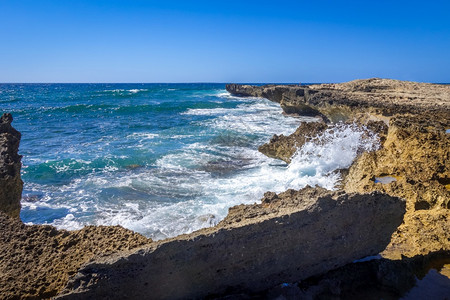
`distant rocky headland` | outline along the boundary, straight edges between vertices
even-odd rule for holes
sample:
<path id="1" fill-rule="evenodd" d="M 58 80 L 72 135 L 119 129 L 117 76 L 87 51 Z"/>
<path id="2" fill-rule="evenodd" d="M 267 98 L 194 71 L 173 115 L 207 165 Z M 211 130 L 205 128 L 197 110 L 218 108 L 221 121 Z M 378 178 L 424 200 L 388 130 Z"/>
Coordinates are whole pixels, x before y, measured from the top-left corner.
<path id="1" fill-rule="evenodd" d="M 230 84 L 225 87 L 231 94 L 246 97 L 262 97 L 279 103 L 285 114 L 293 116 L 315 116 L 319 122 L 303 123 L 291 136 L 277 135 L 258 149 L 263 154 L 290 163 L 293 153 L 306 142 L 315 139 L 338 123 L 350 123 L 360 127 L 369 135 L 377 134 L 380 145 L 378 150 L 360 153 L 349 169 L 340 170 L 342 181 L 335 192 L 318 187 L 306 187 L 300 191 L 290 190 L 278 194 L 268 191 L 257 204 L 236 206 L 229 209 L 228 216 L 216 226 L 161 241 L 153 241 L 119 226 L 89 226 L 77 231 L 57 230 L 49 225 L 24 225 L 19 218 L 21 194 L 23 183 L 20 178 L 21 158 L 19 154 L 20 133 L 11 126 L 12 116 L 4 113 L 0 121 L 0 299 L 34 299 L 55 297 L 59 299 L 164 299 L 233 297 L 238 299 L 283 297 L 289 299 L 342 298 L 360 298 L 378 292 L 384 297 L 399 298 L 414 287 L 416 278 L 422 276 L 431 266 L 441 273 L 450 289 L 450 86 L 374 78 L 337 84 L 303 85 L 273 85 L 257 86 Z M 381 259 L 353 263 L 361 259 L 379 254 Z"/>

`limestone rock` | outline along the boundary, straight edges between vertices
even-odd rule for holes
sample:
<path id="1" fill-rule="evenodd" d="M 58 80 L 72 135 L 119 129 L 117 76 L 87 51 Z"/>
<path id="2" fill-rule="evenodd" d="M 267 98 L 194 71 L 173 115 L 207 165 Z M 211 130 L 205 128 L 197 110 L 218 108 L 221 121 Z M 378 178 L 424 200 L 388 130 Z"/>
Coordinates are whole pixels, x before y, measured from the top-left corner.
<path id="1" fill-rule="evenodd" d="M 400 254 L 410 256 L 427 254 L 432 251 L 445 250 L 450 250 L 450 191 L 448 185 L 450 181 L 450 135 L 445 131 L 449 126 L 448 119 L 435 120 L 427 116 L 416 116 L 406 115 L 391 118 L 389 129 L 382 149 L 372 153 L 364 153 L 350 168 L 344 184 L 346 192 L 363 192 L 379 191 L 407 199 L 407 212 L 404 223 L 393 236 L 391 244 L 386 251 L 385 255 L 398 257 Z M 386 184 L 376 182 L 377 177 L 390 176 L 396 180 Z"/>
<path id="2" fill-rule="evenodd" d="M 13 120 L 11 114 L 5 112 L 0 119 L 0 210 L 13 217 L 19 218 L 20 210 L 21 206 L 20 203 L 23 186 L 23 183 L 20 176 L 21 164 L 21 160 L 22 156 L 18 154 L 21 134 L 10 125 Z"/>
<path id="3" fill-rule="evenodd" d="M 383 254 L 387 257 L 393 257 L 421 255 L 440 250 L 450 250 L 450 132 L 450 85 L 443 85 L 375 78 L 336 84 L 325 84 L 305 86 L 247 86 L 230 85 L 226 88 L 231 94 L 243 88 L 246 95 L 262 97 L 262 90 L 268 95 L 267 89 L 285 91 L 275 99 L 267 98 L 285 105 L 296 106 L 302 111 L 305 105 L 326 117 L 322 119 L 334 122 L 339 121 L 358 122 L 379 135 L 381 148 L 377 151 L 360 155 L 348 171 L 341 186 L 347 192 L 365 193 L 379 191 L 407 200 L 407 211 L 404 222 L 393 235 L 391 243 Z M 290 145 L 295 141 L 295 135 L 287 137 L 275 137 L 267 144 L 259 148 L 267 155 L 288 161 Z"/>
<path id="4" fill-rule="evenodd" d="M 127 251 L 151 242 L 143 236 L 118 226 L 88 226 L 80 230 L 74 231 L 58 230 L 48 225 L 25 225 L 19 219 L 10 217 L 0 211 L 0 299 L 38 299 L 49 298 L 56 295 L 67 283 L 69 276 L 75 274 L 80 266 L 97 256 L 111 254 L 120 251 Z"/>
<path id="5" fill-rule="evenodd" d="M 358 80 L 337 84 L 325 84 L 305 86 L 295 85 L 275 85 L 255 86 L 230 84 L 225 87 L 230 93 L 242 96 L 250 96 L 263 97 L 280 104 L 286 113 L 293 113 L 301 115 L 321 115 L 325 121 L 337 122 L 353 119 L 359 115 L 369 113 L 373 115 L 380 114 L 387 116 L 398 114 L 413 113 L 413 114 L 426 113 L 430 115 L 448 116 L 450 112 L 450 86 L 394 80 L 388 79 L 373 78 L 362 80 Z"/>
<path id="6" fill-rule="evenodd" d="M 402 200 L 378 193 L 366 194 L 348 194 L 309 187 L 299 191 L 289 190 L 278 195 L 266 194 L 269 203 L 250 205 L 241 205 L 230 209 L 229 215 L 217 226 L 155 243 L 132 254 L 114 258 L 105 258 L 86 265 L 72 278 L 60 298 L 65 299 L 121 299 L 125 297 L 133 299 L 162 299 L 195 298 L 238 292 L 255 292 L 283 282 L 291 282 L 328 271 L 363 257 L 376 254 L 383 250 L 389 241 L 392 233 L 402 221 L 405 205 Z"/>

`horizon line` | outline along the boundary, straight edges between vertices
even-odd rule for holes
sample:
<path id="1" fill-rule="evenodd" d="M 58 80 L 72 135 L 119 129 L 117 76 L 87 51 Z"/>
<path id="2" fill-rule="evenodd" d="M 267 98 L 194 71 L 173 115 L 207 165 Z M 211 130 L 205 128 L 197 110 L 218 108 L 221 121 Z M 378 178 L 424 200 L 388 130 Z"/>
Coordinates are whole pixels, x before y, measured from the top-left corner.
<path id="1" fill-rule="evenodd" d="M 0 84 L 293 84 L 297 85 L 316 84 L 332 84 L 343 83 L 352 81 L 357 80 L 371 79 L 375 77 L 370 77 L 372 78 L 354 79 L 346 81 L 333 81 L 299 82 L 280 82 L 282 81 L 272 82 L 268 81 L 264 82 L 251 82 L 243 81 L 225 82 L 203 81 L 181 82 L 0 82 Z M 423 83 L 442 84 L 450 84 L 450 81 L 446 82 L 417 81 L 412 81 L 413 82 Z M 383 79 L 393 79 L 391 78 L 380 78 Z M 410 81 L 412 80 L 399 80 L 402 81 Z M 398 80 L 397 78 L 393 80 Z"/>

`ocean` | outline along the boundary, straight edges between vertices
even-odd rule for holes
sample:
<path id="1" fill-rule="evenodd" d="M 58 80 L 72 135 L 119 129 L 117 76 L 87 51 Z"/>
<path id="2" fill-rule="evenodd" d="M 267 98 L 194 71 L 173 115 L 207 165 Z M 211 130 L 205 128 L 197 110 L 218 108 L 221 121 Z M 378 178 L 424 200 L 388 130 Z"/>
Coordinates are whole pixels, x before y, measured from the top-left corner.
<path id="1" fill-rule="evenodd" d="M 20 152 L 23 156 L 22 178 L 24 182 L 21 217 L 27 224 L 49 224 L 69 230 L 78 229 L 86 225 L 121 225 L 157 240 L 215 225 L 226 216 L 229 206 L 258 203 L 266 191 L 281 192 L 290 188 L 299 189 L 307 185 L 317 185 L 333 190 L 339 179 L 338 169 L 348 167 L 359 151 L 377 148 L 376 136 L 368 138 L 354 125 L 340 125 L 328 131 L 317 141 L 308 143 L 298 150 L 290 164 L 267 157 L 257 151 L 258 146 L 269 141 L 274 134 L 290 134 L 303 122 L 312 122 L 314 118 L 284 116 L 279 104 L 260 98 L 236 98 L 225 91 L 225 84 L 194 84 L 0 84 L 0 113 L 11 112 L 14 118 L 13 126 L 22 133 Z"/>

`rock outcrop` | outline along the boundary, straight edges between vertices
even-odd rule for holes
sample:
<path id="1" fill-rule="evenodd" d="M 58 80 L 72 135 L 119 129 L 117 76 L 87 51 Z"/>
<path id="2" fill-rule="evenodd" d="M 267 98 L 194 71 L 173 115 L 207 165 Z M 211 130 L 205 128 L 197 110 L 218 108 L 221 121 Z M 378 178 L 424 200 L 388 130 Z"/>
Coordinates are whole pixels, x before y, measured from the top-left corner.
<path id="1" fill-rule="evenodd" d="M 417 113 L 445 116 L 450 115 L 450 86 L 375 78 L 363 80 L 357 80 L 339 84 L 325 84 L 304 86 L 296 85 L 273 85 L 257 86 L 230 84 L 226 86 L 227 91 L 235 95 L 263 97 L 280 104 L 286 113 L 308 116 L 322 116 L 325 121 L 337 122 L 355 118 L 361 114 L 365 114 L 391 116 L 396 114 Z"/>
<path id="2" fill-rule="evenodd" d="M 289 190 L 281 194 L 267 193 L 261 204 L 242 205 L 231 208 L 228 216 L 217 226 L 174 238 L 154 243 L 132 254 L 111 258 L 100 259 L 81 268 L 71 280 L 60 299 L 120 299 L 124 298 L 143 299 L 162 299 L 195 298 L 243 291 L 254 292 L 284 282 L 293 282 L 343 265 L 365 256 L 376 254 L 383 250 L 389 241 L 392 233 L 402 221 L 405 205 L 400 199 L 378 193 L 366 194 L 348 194 L 309 187 L 299 191 Z"/>
<path id="3" fill-rule="evenodd" d="M 407 212 L 404 223 L 393 236 L 391 243 L 384 253 L 387 256 L 397 257 L 403 255 L 411 257 L 413 256 L 443 249 L 450 250 L 450 134 L 445 132 L 450 120 L 440 119 L 436 120 L 428 116 L 399 115 L 391 118 L 388 133 L 383 147 L 377 151 L 363 154 L 350 168 L 348 176 L 344 179 L 344 189 L 348 192 L 363 192 L 380 191 L 395 196 L 407 199 Z M 387 183 L 382 183 L 382 177 L 393 178 Z"/>
<path id="4" fill-rule="evenodd" d="M 381 149 L 368 153 L 362 153 L 347 171 L 339 191 L 331 192 L 318 187 L 280 193 L 267 192 L 259 204 L 230 207 L 228 216 L 216 226 L 162 241 L 154 242 L 121 227 L 89 226 L 81 230 L 69 232 L 44 225 L 25 226 L 17 217 L 20 209 L 17 205 L 22 187 L 20 176 L 20 157 L 17 152 L 21 135 L 11 127 L 11 115 L 3 115 L 0 125 L 1 158 L 0 163 L 0 195 L 10 195 L 0 199 L 0 207 L 9 214 L 0 213 L 0 298 L 4 299 L 57 297 L 63 299 L 144 299 L 213 297 L 233 294 L 277 296 L 277 287 L 291 287 L 303 297 L 329 297 L 349 295 L 347 289 L 372 281 L 395 292 L 411 288 L 415 277 L 409 272 L 412 265 L 427 262 L 431 252 L 443 254 L 448 264 L 450 245 L 450 164 L 450 133 L 450 86 L 426 84 L 382 79 L 368 79 L 339 84 L 265 86 L 227 85 L 227 90 L 236 95 L 264 97 L 279 103 L 285 113 L 321 117 L 324 122 L 303 124 L 290 136 L 275 136 L 258 150 L 269 156 L 289 162 L 298 147 L 312 140 L 339 121 L 354 122 L 379 134 Z M 379 261 L 347 265 L 354 260 L 381 253 L 385 258 Z M 415 258 L 391 261 L 403 255 Z M 3 198 L 16 204 L 13 209 Z M 4 177 L 12 184 L 4 184 Z"/>
<path id="5" fill-rule="evenodd" d="M 18 154 L 21 134 L 10 125 L 13 120 L 11 113 L 4 113 L 0 119 L 0 210 L 13 217 L 19 218 L 21 206 L 20 203 L 23 186 L 23 182 L 20 177 L 21 161 L 22 156 Z"/>
<path id="6" fill-rule="evenodd" d="M 302 114 L 305 105 L 314 110 L 327 121 L 338 121 L 355 122 L 364 126 L 379 135 L 381 148 L 375 152 L 364 153 L 355 160 L 344 179 L 341 187 L 347 192 L 365 193 L 375 191 L 379 191 L 407 200 L 407 212 L 404 222 L 393 236 L 390 244 L 382 254 L 387 257 L 398 258 L 402 255 L 411 257 L 441 250 L 450 250 L 450 149 L 450 85 L 431 84 L 374 78 L 366 80 L 357 80 L 340 84 L 327 84 L 304 86 L 252 86 L 226 85 L 229 91 L 236 94 L 264 97 L 281 104 L 286 103 L 294 107 L 299 103 L 297 114 Z M 293 134 L 287 137 L 274 136 L 270 142 L 260 147 L 261 153 L 289 162 L 289 155 L 295 151 L 295 145 L 301 145 L 298 140 L 313 139 L 305 127 L 323 126 L 319 124 L 313 125 L 303 125 Z"/>
<path id="7" fill-rule="evenodd" d="M 43 299 L 52 297 L 62 290 L 71 275 L 75 274 L 81 266 L 96 257 L 133 249 L 148 243 L 152 241 L 141 235 L 119 226 L 88 226 L 80 230 L 74 231 L 58 230 L 49 225 L 25 225 L 18 218 L 14 218 L 0 212 L 0 299 Z"/>

